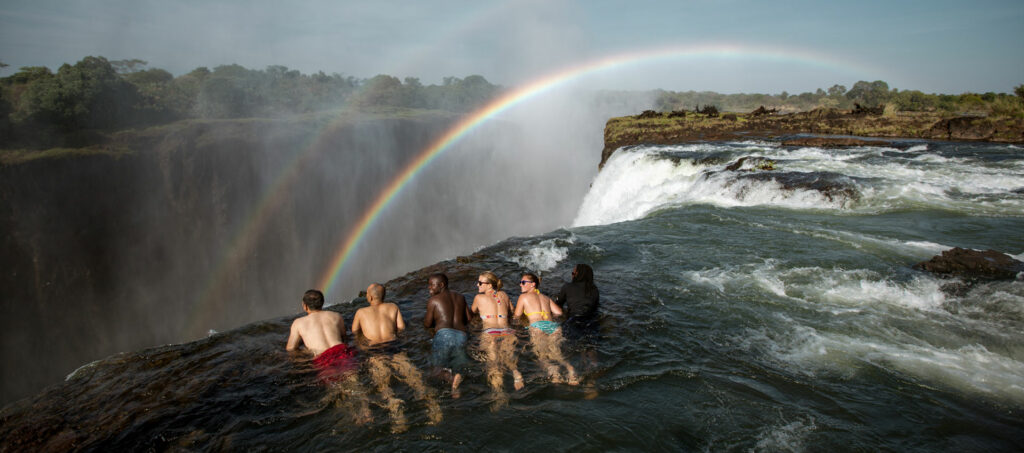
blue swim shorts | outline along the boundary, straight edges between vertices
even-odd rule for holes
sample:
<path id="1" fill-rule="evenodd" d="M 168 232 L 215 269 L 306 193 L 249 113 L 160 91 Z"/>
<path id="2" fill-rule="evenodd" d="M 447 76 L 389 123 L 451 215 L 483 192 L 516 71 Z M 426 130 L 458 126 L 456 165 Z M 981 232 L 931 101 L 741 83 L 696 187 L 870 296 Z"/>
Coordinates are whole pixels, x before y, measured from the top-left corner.
<path id="1" fill-rule="evenodd" d="M 434 366 L 456 370 L 463 368 L 469 363 L 469 359 L 465 351 L 465 346 L 467 339 L 467 334 L 462 330 L 447 328 L 443 328 L 437 330 L 432 341 L 432 354 L 431 361 Z"/>

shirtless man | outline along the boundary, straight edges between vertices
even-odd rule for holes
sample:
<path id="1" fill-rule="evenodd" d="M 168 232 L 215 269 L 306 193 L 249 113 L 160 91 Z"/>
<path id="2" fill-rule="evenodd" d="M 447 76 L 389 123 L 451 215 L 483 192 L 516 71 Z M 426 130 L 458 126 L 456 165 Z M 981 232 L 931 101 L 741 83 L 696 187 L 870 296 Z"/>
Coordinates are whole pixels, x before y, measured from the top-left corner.
<path id="1" fill-rule="evenodd" d="M 385 290 L 382 285 L 375 283 L 368 287 L 366 293 L 370 306 L 361 308 L 356 313 L 353 320 L 352 329 L 354 335 L 361 333 L 368 340 L 370 345 L 376 345 L 396 340 L 396 333 L 405 329 L 405 324 L 398 306 L 394 303 L 384 302 Z"/>
<path id="2" fill-rule="evenodd" d="M 428 300 L 423 324 L 426 329 L 435 328 L 435 333 L 432 343 L 432 366 L 444 369 L 452 383 L 452 398 L 459 398 L 458 388 L 463 378 L 461 370 L 469 361 L 465 351 L 469 313 L 469 309 L 462 294 L 449 290 L 447 276 L 441 272 L 430 276 L 428 280 L 428 289 L 431 296 Z"/>
<path id="3" fill-rule="evenodd" d="M 524 316 L 530 321 L 527 328 L 530 334 L 531 342 L 539 363 L 547 371 L 552 383 L 561 383 L 562 379 L 559 373 L 559 365 L 566 368 L 567 376 L 566 381 L 571 385 L 579 385 L 574 369 L 565 359 L 561 352 L 561 346 L 563 339 L 560 326 L 557 322 L 553 321 L 554 317 L 562 315 L 562 309 L 547 296 L 540 292 L 538 288 L 540 281 L 539 277 L 532 273 L 524 273 L 519 281 L 521 292 L 515 309 L 514 320 Z"/>
<path id="4" fill-rule="evenodd" d="M 367 351 L 370 355 L 369 362 L 370 373 L 382 397 L 384 406 L 389 409 L 393 421 L 392 432 L 402 432 L 407 429 L 403 409 L 404 402 L 395 397 L 390 385 L 393 369 L 401 375 L 401 379 L 412 388 L 415 394 L 427 404 L 428 416 L 432 424 L 440 423 L 442 417 L 439 405 L 423 382 L 422 376 L 404 353 L 396 350 L 397 333 L 405 330 L 405 324 L 398 306 L 384 300 L 386 292 L 382 284 L 374 283 L 367 288 L 366 293 L 370 306 L 361 308 L 356 313 L 353 320 L 352 329 L 354 335 L 362 334 L 367 344 Z"/>
<path id="5" fill-rule="evenodd" d="M 286 351 L 298 351 L 300 344 L 304 344 L 307 350 L 314 354 L 313 365 L 318 371 L 318 379 L 329 387 L 324 399 L 352 404 L 352 410 L 356 417 L 356 423 L 365 424 L 371 420 L 368 400 L 361 396 L 365 393 L 358 381 L 358 363 L 355 350 L 348 347 L 345 342 L 345 321 L 339 313 L 323 310 L 324 297 L 321 291 L 311 289 L 305 292 L 301 303 L 306 315 L 295 320 L 292 324 L 286 346 Z"/>
<path id="6" fill-rule="evenodd" d="M 306 291 L 302 299 L 302 306 L 306 315 L 293 321 L 286 347 L 286 351 L 296 351 L 302 343 L 315 357 L 313 363 L 320 371 L 321 379 L 330 382 L 336 381 L 341 375 L 356 368 L 355 353 L 345 343 L 345 321 L 339 313 L 322 310 L 324 299 L 322 292 L 313 289 Z"/>

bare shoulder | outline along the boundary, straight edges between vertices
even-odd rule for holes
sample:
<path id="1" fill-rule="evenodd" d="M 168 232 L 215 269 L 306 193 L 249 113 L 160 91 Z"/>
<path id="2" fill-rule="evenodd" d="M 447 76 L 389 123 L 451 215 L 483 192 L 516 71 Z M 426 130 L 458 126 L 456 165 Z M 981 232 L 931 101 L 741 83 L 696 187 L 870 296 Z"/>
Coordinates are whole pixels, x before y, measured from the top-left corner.
<path id="1" fill-rule="evenodd" d="M 292 322 L 291 326 L 292 330 L 301 328 L 305 323 L 304 320 L 307 320 L 308 316 L 309 315 L 304 315 L 297 318 Z"/>

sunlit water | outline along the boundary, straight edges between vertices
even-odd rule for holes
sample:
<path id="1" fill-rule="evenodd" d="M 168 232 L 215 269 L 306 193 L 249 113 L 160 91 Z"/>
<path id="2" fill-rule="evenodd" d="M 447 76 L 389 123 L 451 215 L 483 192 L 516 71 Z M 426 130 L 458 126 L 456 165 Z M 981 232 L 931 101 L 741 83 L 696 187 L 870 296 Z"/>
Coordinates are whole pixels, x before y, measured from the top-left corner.
<path id="1" fill-rule="evenodd" d="M 594 364 L 568 346 L 569 359 L 587 374 L 581 387 L 547 383 L 527 348 L 518 360 L 527 380 L 526 389 L 515 393 L 507 376 L 508 405 L 498 406 L 478 367 L 471 371 L 459 400 L 452 399 L 441 381 L 427 380 L 441 401 L 444 420 L 431 426 L 425 407 L 402 382 L 393 382 L 398 396 L 406 401 L 407 430 L 398 433 L 373 391 L 368 391 L 373 421 L 357 426 L 350 397 L 339 397 L 319 383 L 308 361 L 283 352 L 291 317 L 258 323 L 191 343 L 119 355 L 84 366 L 60 385 L 2 410 L 3 450 L 234 450 L 304 451 L 323 450 L 540 450 L 877 451 L 1011 451 L 1024 445 L 1024 280 L 985 282 L 959 292 L 942 291 L 948 281 L 910 267 L 952 247 L 999 250 L 1021 259 L 1024 254 L 1024 155 L 1012 145 L 919 143 L 837 150 L 784 147 L 774 143 L 744 142 L 625 149 L 615 154 L 595 180 L 573 227 L 534 237 L 512 238 L 467 257 L 447 261 L 388 282 L 389 298 L 399 303 L 410 327 L 401 344 L 415 364 L 427 371 L 430 336 L 421 326 L 429 272 L 448 271 L 455 289 L 471 297 L 477 272 L 494 269 L 510 288 L 526 268 L 541 273 L 543 292 L 556 292 L 575 262 L 592 263 L 602 295 L 602 335 Z M 335 308 L 349 321 L 362 299 Z M 744 156 L 748 159 L 733 171 L 725 168 Z M 370 385 L 364 369 L 358 379 Z"/>

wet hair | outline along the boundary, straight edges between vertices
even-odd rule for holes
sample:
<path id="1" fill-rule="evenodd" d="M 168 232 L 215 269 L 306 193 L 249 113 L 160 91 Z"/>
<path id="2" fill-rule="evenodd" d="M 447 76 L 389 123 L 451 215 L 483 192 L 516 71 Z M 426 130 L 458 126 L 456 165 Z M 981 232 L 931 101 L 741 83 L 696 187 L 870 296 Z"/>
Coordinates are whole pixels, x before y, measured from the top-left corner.
<path id="1" fill-rule="evenodd" d="M 594 283 L 593 270 L 588 264 L 580 263 L 575 266 L 573 273 L 572 282 L 580 282 L 584 284 L 584 294 L 589 297 L 596 294 L 598 290 Z"/>
<path id="2" fill-rule="evenodd" d="M 530 277 L 527 279 L 533 282 L 538 286 L 540 285 L 540 278 L 536 275 L 532 273 L 528 272 L 522 274 L 523 277 Z"/>
<path id="3" fill-rule="evenodd" d="M 305 306 L 312 310 L 321 310 L 324 304 L 324 297 L 322 292 L 314 289 L 310 289 L 305 292 L 302 301 Z"/>
<path id="4" fill-rule="evenodd" d="M 501 290 L 502 286 L 501 280 L 493 273 L 489 271 L 487 271 L 480 274 L 480 277 L 483 277 L 487 282 L 491 284 L 492 288 L 497 291 L 497 290 Z"/>
<path id="5" fill-rule="evenodd" d="M 384 301 L 386 293 L 386 289 L 383 285 L 378 283 L 374 283 L 368 288 L 367 293 L 367 298 L 370 299 L 371 294 L 375 298 L 381 301 Z"/>
<path id="6" fill-rule="evenodd" d="M 431 279 L 436 279 L 440 280 L 445 288 L 447 288 L 449 284 L 449 282 L 447 276 L 443 273 L 434 273 L 429 276 L 428 281 Z"/>

